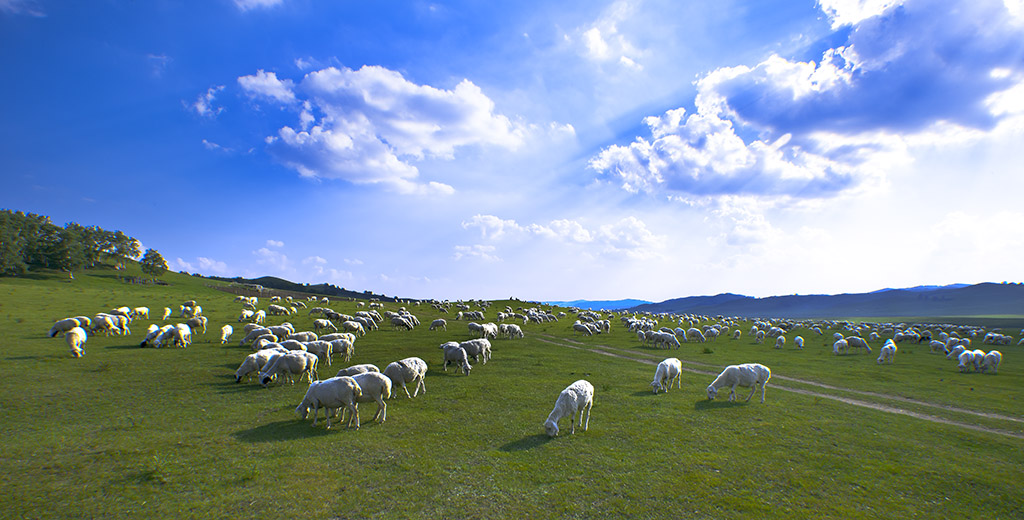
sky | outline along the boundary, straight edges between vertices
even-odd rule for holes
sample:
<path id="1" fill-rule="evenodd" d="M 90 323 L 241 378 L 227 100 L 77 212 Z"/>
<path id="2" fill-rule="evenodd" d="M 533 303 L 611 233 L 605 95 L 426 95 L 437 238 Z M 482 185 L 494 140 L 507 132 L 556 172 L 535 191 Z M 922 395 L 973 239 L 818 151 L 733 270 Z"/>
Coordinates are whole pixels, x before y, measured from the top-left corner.
<path id="1" fill-rule="evenodd" d="M 754 296 L 851 293 L 929 284 L 1020 281 L 1024 249 L 1024 0 L 721 0 L 649 0 L 544 2 L 283 0 L 128 1 L 0 0 L 0 207 L 47 215 L 59 226 L 71 221 L 124 232 L 163 254 L 172 270 L 231 277 L 273 276 L 409 298 L 561 300 L 665 299 L 730 292 Z"/>

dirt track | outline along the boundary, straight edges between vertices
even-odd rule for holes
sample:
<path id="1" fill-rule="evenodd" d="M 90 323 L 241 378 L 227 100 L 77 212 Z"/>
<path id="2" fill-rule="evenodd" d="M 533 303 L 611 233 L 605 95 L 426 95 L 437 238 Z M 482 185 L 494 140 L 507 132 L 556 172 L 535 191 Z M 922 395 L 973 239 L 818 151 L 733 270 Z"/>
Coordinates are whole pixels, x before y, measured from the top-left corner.
<path id="1" fill-rule="evenodd" d="M 837 401 L 847 404 L 911 417 L 936 423 L 945 424 L 971 430 L 1015 438 L 1024 439 L 1024 434 L 954 420 L 904 409 L 894 406 L 777 384 L 777 381 L 786 381 L 826 389 L 908 403 L 918 406 L 937 409 L 992 419 L 1024 423 L 1022 418 L 976 411 L 889 395 L 844 388 L 773 374 L 771 380 L 771 387 L 783 391 Z M 630 351 L 625 351 L 602 345 L 588 345 L 574 340 L 547 335 L 541 335 L 540 341 L 550 344 L 633 361 L 656 366 L 664 356 Z M 683 371 L 705 375 L 716 376 L 722 367 L 680 359 L 684 362 Z M 710 368 L 705 370 L 693 367 Z"/>

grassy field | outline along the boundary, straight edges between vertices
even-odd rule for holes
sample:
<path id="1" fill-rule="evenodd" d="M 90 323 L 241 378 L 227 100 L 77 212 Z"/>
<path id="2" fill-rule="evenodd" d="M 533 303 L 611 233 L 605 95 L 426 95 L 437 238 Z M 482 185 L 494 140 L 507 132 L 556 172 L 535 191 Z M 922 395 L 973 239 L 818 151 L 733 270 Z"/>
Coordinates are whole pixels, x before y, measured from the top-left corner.
<path id="1" fill-rule="evenodd" d="M 777 350 L 746 338 L 736 341 L 721 338 L 705 347 L 688 344 L 670 353 L 645 347 L 615 321 L 611 335 L 573 337 L 570 316 L 557 323 L 524 325 L 525 340 L 493 340 L 494 360 L 465 376 L 440 371 L 440 342 L 471 338 L 464 324 L 449 317 L 449 332 L 429 332 L 426 323 L 441 315 L 426 305 L 408 307 L 425 324 L 410 332 L 392 330 L 388 324 L 358 340 L 353 363 L 385 364 L 415 354 L 430 363 L 424 396 L 390 400 L 385 424 L 369 423 L 376 406 L 361 405 L 361 430 L 313 428 L 293 414 L 306 385 L 261 387 L 251 382 L 234 383 L 233 372 L 250 349 L 216 341 L 221 324 L 237 324 L 238 304 L 200 278 L 167 274 L 168 286 L 122 284 L 116 271 L 93 271 L 70 282 L 54 274 L 0 279 L 0 365 L 0 428 L 5 448 L 0 458 L 1 518 L 137 517 L 142 518 L 717 518 L 761 517 L 782 518 L 1019 518 L 1024 474 L 1024 366 L 1020 347 L 1004 347 L 999 375 L 959 374 L 954 363 L 919 346 L 901 345 L 893 365 L 878 366 L 873 355 L 832 356 L 829 341 L 805 330 L 791 331 L 789 348 Z M 765 404 L 706 401 L 704 389 L 714 376 L 684 372 L 681 389 L 653 396 L 649 385 L 657 359 L 679 356 L 688 369 L 715 373 L 727 364 L 756 361 L 773 369 Z M 92 314 L 122 305 L 150 307 L 153 319 L 134 322 L 131 337 L 90 337 L 84 358 L 72 359 L 62 339 L 44 337 L 53 320 L 72 315 Z M 139 349 L 144 330 L 165 305 L 173 308 L 186 299 L 198 299 L 210 320 L 210 332 L 187 349 Z M 589 431 L 576 434 L 547 439 L 541 426 L 561 389 L 581 377 L 594 383 L 596 394 Z M 900 408 L 949 422 L 936 422 L 836 401 L 841 397 Z M 298 330 L 310 330 L 312 319 L 303 312 L 291 319 Z M 332 309 L 352 314 L 355 302 L 334 302 Z M 803 352 L 791 348 L 796 333 L 808 340 Z M 493 321 L 496 310 L 521 302 L 496 302 L 486 316 Z M 344 365 L 337 359 L 332 367 L 320 366 L 322 378 Z M 992 431 L 973 431 L 962 424 L 981 426 Z"/>

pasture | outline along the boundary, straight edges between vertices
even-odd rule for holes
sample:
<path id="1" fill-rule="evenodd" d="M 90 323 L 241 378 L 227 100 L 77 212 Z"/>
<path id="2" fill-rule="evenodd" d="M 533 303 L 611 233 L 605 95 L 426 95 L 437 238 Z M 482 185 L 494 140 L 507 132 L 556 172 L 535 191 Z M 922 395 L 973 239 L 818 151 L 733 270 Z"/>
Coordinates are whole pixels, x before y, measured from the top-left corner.
<path id="1" fill-rule="evenodd" d="M 122 284 L 114 271 L 89 271 L 68 282 L 58 274 L 0 279 L 0 365 L 0 432 L 5 440 L 0 475 L 4 516 L 30 518 L 131 517 L 150 518 L 741 518 L 1017 517 L 1024 498 L 1019 482 L 1024 475 L 1024 347 L 1004 347 L 998 375 L 959 374 L 954 363 L 920 345 L 901 344 L 893 365 L 879 366 L 872 355 L 832 356 L 830 330 L 822 337 L 805 329 L 791 331 L 785 350 L 748 339 L 749 321 L 742 324 L 743 337 L 665 351 L 643 345 L 615 319 L 610 334 L 573 336 L 571 314 L 558 322 L 524 325 L 525 339 L 493 339 L 493 361 L 475 365 L 471 375 L 441 370 L 441 342 L 471 339 L 465 324 L 424 304 L 406 306 L 423 324 L 411 331 L 394 330 L 387 322 L 357 341 L 352 363 L 385 364 L 412 355 L 428 361 L 427 394 L 389 400 L 385 424 L 371 423 L 375 404 L 361 404 L 362 429 L 312 427 L 293 413 L 307 384 L 260 386 L 252 381 L 235 384 L 233 373 L 250 349 L 237 345 L 242 336 L 234 295 L 206 286 L 213 281 L 169 273 L 167 286 Z M 150 318 L 133 321 L 131 336 L 90 336 L 83 359 L 71 359 L 63 339 L 45 337 L 56 318 L 107 311 L 120 305 L 150 307 Z M 196 298 L 210 321 L 206 336 L 195 332 L 189 349 L 138 348 L 147 324 L 160 321 L 160 309 Z M 740 402 L 708 401 L 704 389 L 724 365 L 757 361 L 773 369 L 765 404 L 741 402 L 750 391 L 739 388 Z M 562 388 L 583 377 L 597 388 L 588 432 L 569 433 L 566 419 L 559 437 L 547 439 L 542 424 Z M 683 360 L 682 388 L 654 395 L 649 387 L 657 361 L 671 355 Z M 302 310 L 287 319 L 299 330 L 311 330 L 312 317 Z M 497 301 L 485 312 L 488 322 L 504 307 L 531 306 L 519 301 Z M 219 327 L 227 322 L 237 329 L 230 343 L 219 345 Z M 324 379 L 346 365 L 339 359 L 318 369 Z M 431 319 L 448 318 L 448 332 L 427 331 Z M 328 307 L 352 315 L 355 302 L 332 302 Z M 792 348 L 792 337 L 798 334 L 808 340 L 803 351 Z"/>

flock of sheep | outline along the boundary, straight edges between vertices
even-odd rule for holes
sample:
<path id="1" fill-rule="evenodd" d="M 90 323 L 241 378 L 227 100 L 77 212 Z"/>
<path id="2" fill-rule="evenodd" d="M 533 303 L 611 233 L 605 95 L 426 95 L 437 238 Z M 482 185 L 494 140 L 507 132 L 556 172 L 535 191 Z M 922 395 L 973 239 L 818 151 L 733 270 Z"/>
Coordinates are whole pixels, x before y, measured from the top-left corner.
<path id="1" fill-rule="evenodd" d="M 333 414 L 350 428 L 359 428 L 358 403 L 378 403 L 374 421 L 386 421 L 386 400 L 394 398 L 399 387 L 410 398 L 426 392 L 427 362 L 416 356 L 389 363 L 382 371 L 374 364 L 360 364 L 340 369 L 335 376 L 321 380 L 317 368 L 331 365 L 334 354 L 349 362 L 355 352 L 356 340 L 386 321 L 396 330 L 411 330 L 420 324 L 417 317 L 403 308 L 381 314 L 384 305 L 374 302 L 350 316 L 320 305 L 309 308 L 305 302 L 291 298 L 273 297 L 266 309 L 258 309 L 259 298 L 239 296 L 234 300 L 242 306 L 236 322 L 245 322 L 240 346 L 252 347 L 235 373 L 236 383 L 256 373 L 255 380 L 264 387 L 306 379 L 310 386 L 294 412 L 304 420 L 312 413 L 315 427 L 322 408 L 330 429 Z M 957 362 L 960 372 L 997 372 L 1003 354 L 998 351 L 971 350 L 971 342 L 981 337 L 982 344 L 1010 345 L 1014 339 L 1000 331 L 962 325 L 861 323 L 829 321 L 756 320 L 748 331 L 758 344 L 773 338 L 775 349 L 785 348 L 787 332 L 801 327 L 823 337 L 823 330 L 834 329 L 832 354 L 845 356 L 851 348 L 871 353 L 870 343 L 889 335 L 879 350 L 878 364 L 892 363 L 900 342 L 928 343 L 932 352 L 941 352 Z M 736 341 L 742 337 L 738 318 L 679 315 L 624 314 L 619 317 L 623 326 L 645 346 L 680 349 L 681 343 L 705 343 L 724 336 Z M 513 310 L 509 307 L 497 314 L 498 323 L 468 321 L 467 330 L 478 337 L 464 342 L 451 341 L 440 344 L 443 371 L 451 364 L 468 377 L 473 362 L 486 364 L 491 358 L 491 339 L 525 337 L 521 325 L 505 322 L 519 320 L 524 324 L 558 321 L 566 312 L 557 315 L 536 308 Z M 89 334 L 129 335 L 132 320 L 149 317 L 148 307 L 122 307 L 90 316 L 77 316 L 56 321 L 49 332 L 49 338 L 63 334 L 72 356 L 82 357 Z M 179 323 L 163 325 L 150 324 L 140 347 L 189 347 L 194 330 L 205 335 L 208 321 L 197 301 L 189 300 L 178 306 Z M 594 385 L 581 379 L 563 389 L 543 426 L 551 437 L 559 435 L 558 421 L 569 416 L 572 434 L 577 424 L 586 432 L 594 396 Z M 707 388 L 707 399 L 714 399 L 720 389 L 730 388 L 729 401 L 736 400 L 736 387 L 751 388 L 748 402 L 760 387 L 762 404 L 771 370 L 758 362 L 727 366 Z M 570 327 L 574 334 L 589 336 L 610 333 L 614 314 L 574 309 L 578 318 Z M 651 386 L 654 393 L 680 387 L 682 361 L 669 357 L 658 364 Z M 302 307 L 312 319 L 312 331 L 297 331 L 288 320 L 277 325 L 266 325 L 267 316 L 295 316 Z M 485 320 L 484 313 L 461 303 L 454 320 Z M 231 323 L 221 326 L 220 343 L 227 344 L 235 331 Z M 447 319 L 435 319 L 428 329 L 447 331 Z M 309 296 L 306 302 L 329 305 L 329 299 Z M 804 337 L 793 337 L 794 348 L 804 349 Z M 448 303 L 433 302 L 436 310 L 448 313 Z M 166 306 L 160 321 L 167 321 L 174 312 Z M 678 327 L 658 326 L 668 320 Z"/>

